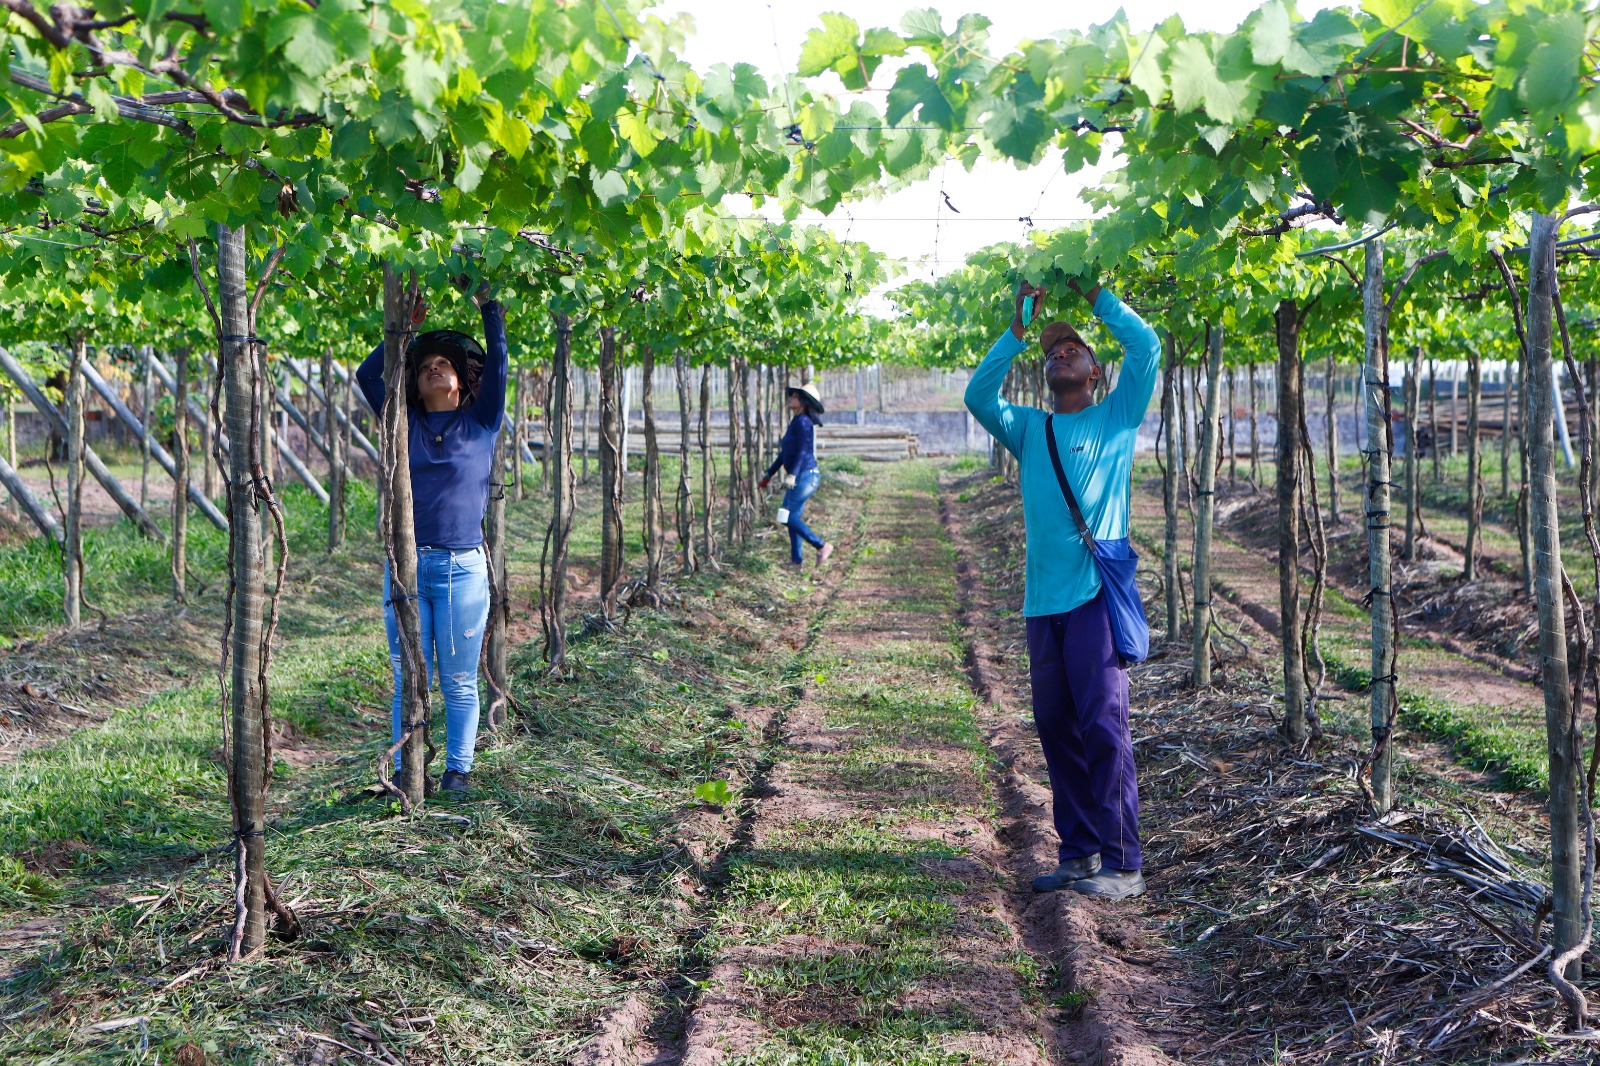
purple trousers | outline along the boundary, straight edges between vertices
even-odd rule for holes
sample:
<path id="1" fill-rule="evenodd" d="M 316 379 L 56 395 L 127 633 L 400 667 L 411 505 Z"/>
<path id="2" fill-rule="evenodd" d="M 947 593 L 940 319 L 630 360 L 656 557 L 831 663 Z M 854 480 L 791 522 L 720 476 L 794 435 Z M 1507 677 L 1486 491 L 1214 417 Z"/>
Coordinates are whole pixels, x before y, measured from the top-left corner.
<path id="1" fill-rule="evenodd" d="M 1072 611 L 1026 619 L 1034 718 L 1048 768 L 1061 861 L 1077 860 L 1099 851 L 1104 869 L 1137 870 L 1143 866 L 1138 833 L 1138 792 L 1128 721 L 1128 679 L 1116 652 L 1103 596 L 1099 596 Z"/>

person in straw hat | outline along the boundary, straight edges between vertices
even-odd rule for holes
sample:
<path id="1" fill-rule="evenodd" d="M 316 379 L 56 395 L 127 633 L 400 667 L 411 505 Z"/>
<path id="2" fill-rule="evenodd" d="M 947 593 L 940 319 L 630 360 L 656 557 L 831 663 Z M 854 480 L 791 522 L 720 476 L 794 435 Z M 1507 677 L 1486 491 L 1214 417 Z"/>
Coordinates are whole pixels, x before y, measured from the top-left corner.
<path id="1" fill-rule="evenodd" d="M 1066 888 L 1115 900 L 1144 892 L 1138 828 L 1137 784 L 1128 724 L 1128 680 L 1113 635 L 1099 570 L 1067 505 L 1045 435 L 1052 431 L 1063 472 L 1095 540 L 1128 537 L 1132 451 L 1158 375 L 1160 343 L 1154 331 L 1110 292 L 1097 285 L 1086 291 L 1072 283 L 1125 351 L 1120 378 L 1103 403 L 1094 403 L 1094 390 L 1105 372 L 1093 349 L 1067 321 L 1052 321 L 1043 327 L 1041 343 L 1052 411 L 1008 403 L 1000 391 L 1013 359 L 1024 350 L 1024 300 L 1043 300 L 1044 290 L 1024 283 L 1017 294 L 1015 317 L 972 376 L 964 397 L 967 407 L 996 440 L 1017 458 L 1026 538 L 1025 615 L 1034 716 L 1048 768 L 1059 847 L 1057 869 L 1033 879 L 1035 892 Z"/>
<path id="2" fill-rule="evenodd" d="M 488 351 L 467 333 L 446 329 L 420 333 L 407 348 L 406 386 L 409 462 L 414 505 L 413 523 L 418 555 L 418 596 L 424 655 L 430 679 L 437 676 L 445 707 L 447 741 L 445 773 L 440 787 L 449 793 L 465 792 L 473 763 L 480 711 L 478 666 L 489 609 L 490 589 L 481 528 L 489 496 L 494 449 L 504 415 L 508 369 L 508 346 L 502 308 L 485 282 L 470 297 L 480 310 Z M 403 731 L 400 642 L 386 562 L 384 580 L 385 618 L 394 678 L 392 733 L 397 742 Z M 357 381 L 371 409 L 380 415 L 387 396 L 383 379 L 384 349 L 382 342 L 357 371 Z M 464 292 L 471 286 L 465 277 L 456 283 Z"/>
<path id="3" fill-rule="evenodd" d="M 787 389 L 786 406 L 793 416 L 781 442 L 779 455 L 767 470 L 759 485 L 765 488 L 780 467 L 786 471 L 784 482 L 787 488 L 779 514 L 780 524 L 786 525 L 790 534 L 791 565 L 798 567 L 804 565 L 804 545 L 809 544 L 818 550 L 817 565 L 824 565 L 833 552 L 833 546 L 814 533 L 801 517 L 806 501 L 819 489 L 821 476 L 815 455 L 814 436 L 825 408 L 815 388 L 808 383 Z"/>

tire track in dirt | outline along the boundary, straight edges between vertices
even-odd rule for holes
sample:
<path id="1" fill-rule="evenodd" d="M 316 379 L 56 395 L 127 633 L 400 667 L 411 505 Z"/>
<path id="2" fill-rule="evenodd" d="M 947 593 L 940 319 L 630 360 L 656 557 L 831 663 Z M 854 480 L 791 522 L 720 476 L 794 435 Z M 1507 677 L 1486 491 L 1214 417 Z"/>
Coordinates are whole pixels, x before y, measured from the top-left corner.
<path id="1" fill-rule="evenodd" d="M 986 755 L 949 627 L 957 606 L 948 544 L 931 501 L 937 487 L 928 464 L 906 464 L 884 471 L 861 513 L 863 533 L 809 647 L 796 659 L 808 676 L 797 702 L 778 720 L 782 735 L 762 792 L 748 808 L 749 839 L 728 847 L 718 906 L 704 916 L 711 956 L 704 991 L 692 1007 L 680 1053 L 653 1060 L 660 1066 L 783 1060 L 802 1051 L 846 1056 L 838 1061 L 1042 1065 L 1067 1058 L 1034 979 L 1026 916 L 1017 909 L 1007 850 L 995 836 Z"/>
<path id="2" fill-rule="evenodd" d="M 1057 1053 L 1064 1061 L 1102 1063 L 1111 1066 L 1152 1066 L 1173 1061 L 1143 1027 L 1139 1019 L 1151 1005 L 1174 996 L 1174 986 L 1149 965 L 1149 939 L 1138 932 L 1148 922 L 1138 901 L 1096 902 L 1069 892 L 1034 894 L 1029 886 L 1032 877 L 1055 868 L 1056 850 L 1050 791 L 1042 785 L 1043 759 L 1031 721 L 1022 713 L 1028 687 L 1014 635 L 1002 631 L 979 576 L 977 554 L 948 486 L 940 493 L 940 517 L 957 553 L 959 620 L 965 635 L 967 680 L 988 709 L 982 720 L 994 758 L 995 783 L 1002 811 L 1000 837 L 1006 847 L 1006 868 L 1014 887 L 1009 901 L 1030 952 L 1052 962 L 1065 1001 L 1075 1006 L 1055 1029 Z"/>
<path id="3" fill-rule="evenodd" d="M 769 779 L 782 746 L 783 726 L 805 694 L 799 669 L 830 614 L 846 576 L 835 576 L 794 608 L 796 619 L 786 630 L 783 641 L 792 650 L 793 662 L 787 673 L 786 696 L 772 706 L 743 708 L 741 715 L 760 738 L 763 752 L 739 793 L 732 827 L 721 812 L 700 809 L 685 818 L 676 835 L 680 848 L 692 860 L 692 883 L 683 883 L 688 919 L 682 936 L 684 965 L 661 979 L 653 993 L 634 992 L 599 1018 L 598 1031 L 573 1057 L 573 1066 L 676 1066 L 684 1061 L 691 1022 L 706 1006 L 706 989 L 718 985 L 719 972 L 701 948 L 724 901 L 729 861 L 750 846 L 760 802 L 772 792 Z M 863 534 L 865 515 L 873 487 L 869 481 L 856 522 L 838 544 L 841 556 L 852 559 Z"/>

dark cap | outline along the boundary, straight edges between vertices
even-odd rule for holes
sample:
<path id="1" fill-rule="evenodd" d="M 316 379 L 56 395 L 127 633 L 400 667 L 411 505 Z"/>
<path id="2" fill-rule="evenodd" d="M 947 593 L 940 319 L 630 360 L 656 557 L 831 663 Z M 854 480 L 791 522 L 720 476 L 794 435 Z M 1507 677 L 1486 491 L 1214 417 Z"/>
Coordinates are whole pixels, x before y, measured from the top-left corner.
<path id="1" fill-rule="evenodd" d="M 1070 340 L 1086 348 L 1089 347 L 1078 332 L 1068 322 L 1059 320 L 1048 323 L 1043 329 L 1040 341 L 1042 349 L 1046 355 L 1063 340 Z"/>

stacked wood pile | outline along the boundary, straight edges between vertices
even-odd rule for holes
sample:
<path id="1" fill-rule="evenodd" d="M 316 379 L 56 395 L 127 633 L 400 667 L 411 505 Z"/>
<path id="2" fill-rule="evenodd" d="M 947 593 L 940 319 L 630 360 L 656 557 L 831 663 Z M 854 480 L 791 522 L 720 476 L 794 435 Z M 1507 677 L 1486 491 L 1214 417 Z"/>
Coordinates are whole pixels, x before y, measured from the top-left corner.
<path id="1" fill-rule="evenodd" d="M 1485 392 L 1480 402 L 1480 436 L 1497 440 L 1504 431 L 1507 419 L 1506 394 Z M 1442 396 L 1439 401 L 1436 419 L 1441 444 L 1447 446 L 1451 438 L 1451 419 L 1450 404 Z M 1575 397 L 1569 390 L 1563 397 L 1567 425 L 1575 442 L 1578 434 L 1579 412 Z M 1464 449 L 1468 425 L 1465 397 L 1462 397 L 1455 419 L 1455 428 L 1460 447 Z M 1510 427 L 1513 434 L 1520 432 L 1520 414 L 1514 393 L 1510 405 Z M 1422 403 L 1423 410 L 1419 420 L 1425 427 L 1428 423 L 1425 397 Z"/>
<path id="2" fill-rule="evenodd" d="M 817 430 L 817 453 L 824 461 L 831 456 L 854 455 L 866 461 L 894 461 L 918 457 L 919 445 L 917 436 L 903 427 L 884 425 L 838 425 L 828 424 Z"/>

